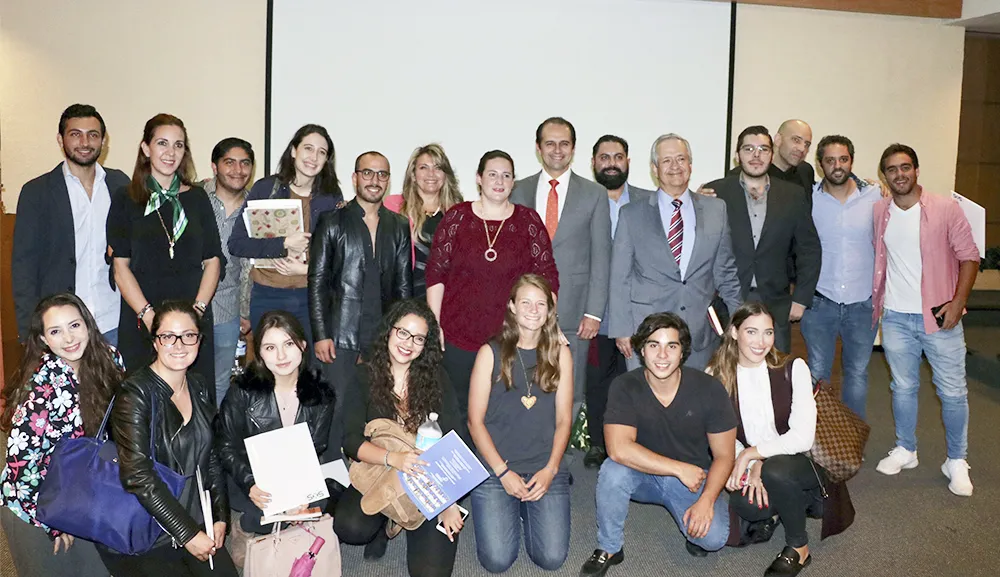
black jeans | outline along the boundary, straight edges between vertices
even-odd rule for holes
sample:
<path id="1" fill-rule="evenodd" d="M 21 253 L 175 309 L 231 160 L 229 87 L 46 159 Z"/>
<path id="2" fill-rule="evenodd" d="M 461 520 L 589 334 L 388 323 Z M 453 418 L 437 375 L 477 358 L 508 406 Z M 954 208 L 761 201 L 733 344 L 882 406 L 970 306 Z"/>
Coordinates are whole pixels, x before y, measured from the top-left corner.
<path id="1" fill-rule="evenodd" d="M 349 386 L 356 379 L 358 362 L 361 354 L 357 351 L 335 348 L 335 357 L 332 363 L 319 363 L 322 373 L 322 377 L 333 387 L 335 394 L 335 407 L 330 436 L 331 447 L 342 447 L 344 434 L 344 404 Z"/>
<path id="2" fill-rule="evenodd" d="M 769 507 L 759 509 L 758 504 L 750 504 L 747 498 L 737 491 L 730 494 L 730 504 L 738 515 L 749 522 L 761 521 L 777 514 L 785 528 L 786 545 L 797 548 L 808 544 L 808 535 L 806 529 L 806 512 L 820 486 L 817 472 L 821 470 L 818 466 L 814 469 L 810 459 L 801 453 L 794 455 L 779 455 L 764 460 L 761 471 L 761 478 L 768 497 Z"/>
<path id="3" fill-rule="evenodd" d="M 428 520 L 412 531 L 405 531 L 407 542 L 407 564 L 410 577 L 448 577 L 452 575 L 458 543 L 458 535 L 454 535 L 455 542 L 449 541 L 447 537 L 436 529 L 436 520 Z M 384 531 L 387 519 L 383 514 L 367 515 L 361 509 L 361 494 L 353 487 L 348 487 L 337 503 L 334 518 L 334 531 L 342 543 L 350 545 L 365 545 L 374 540 L 379 531 Z"/>
<path id="4" fill-rule="evenodd" d="M 598 334 L 595 338 L 595 344 L 598 360 L 598 368 L 588 367 L 588 376 L 586 390 L 587 415 L 591 446 L 605 446 L 603 428 L 605 411 L 610 387 L 615 378 L 626 372 L 626 364 L 624 356 L 617 349 L 615 340 L 605 335 Z"/>
<path id="5" fill-rule="evenodd" d="M 457 431 L 471 448 L 471 439 L 467 428 L 469 391 L 471 374 L 478 352 L 465 350 L 452 343 L 446 343 L 443 359 L 443 365 L 455 393 L 461 418 L 461 426 Z"/>
<path id="6" fill-rule="evenodd" d="M 223 547 L 213 556 L 214 570 L 211 569 L 208 562 L 201 562 L 182 547 L 175 549 L 170 544 L 157 547 L 145 554 L 136 556 L 122 555 L 101 546 L 97 547 L 98 552 L 108 571 L 115 577 L 238 577 L 238 572 L 227 550 Z"/>

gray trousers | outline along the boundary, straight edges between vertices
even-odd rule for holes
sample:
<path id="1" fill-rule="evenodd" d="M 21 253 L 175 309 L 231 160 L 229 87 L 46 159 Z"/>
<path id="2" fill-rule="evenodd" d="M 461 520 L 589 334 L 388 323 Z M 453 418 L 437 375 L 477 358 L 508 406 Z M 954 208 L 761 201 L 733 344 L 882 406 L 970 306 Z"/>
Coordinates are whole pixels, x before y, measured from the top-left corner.
<path id="1" fill-rule="evenodd" d="M 6 537 L 14 566 L 20 577 L 50 576 L 69 577 L 108 577 L 109 573 L 99 556 L 93 543 L 80 539 L 76 539 L 68 552 L 60 551 L 57 555 L 53 555 L 53 542 L 44 530 L 25 522 L 5 506 L 0 506 L 0 524 Z"/>
<path id="2" fill-rule="evenodd" d="M 569 342 L 569 347 L 572 358 L 574 375 L 573 381 L 574 391 L 574 419 L 577 406 L 585 400 L 587 357 L 591 340 L 580 339 L 576 334 L 577 326 L 575 326 L 570 329 L 564 327 L 561 329 Z"/>

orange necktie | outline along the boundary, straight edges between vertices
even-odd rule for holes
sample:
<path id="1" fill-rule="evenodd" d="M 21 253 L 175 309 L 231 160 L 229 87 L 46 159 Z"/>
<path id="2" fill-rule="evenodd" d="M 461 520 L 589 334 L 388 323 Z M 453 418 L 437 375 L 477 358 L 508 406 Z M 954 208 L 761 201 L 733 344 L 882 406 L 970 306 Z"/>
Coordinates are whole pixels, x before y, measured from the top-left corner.
<path id="1" fill-rule="evenodd" d="M 558 181 L 553 179 L 548 182 L 551 187 L 547 197 L 545 224 L 551 240 L 555 236 L 558 224 L 558 198 L 557 187 Z"/>

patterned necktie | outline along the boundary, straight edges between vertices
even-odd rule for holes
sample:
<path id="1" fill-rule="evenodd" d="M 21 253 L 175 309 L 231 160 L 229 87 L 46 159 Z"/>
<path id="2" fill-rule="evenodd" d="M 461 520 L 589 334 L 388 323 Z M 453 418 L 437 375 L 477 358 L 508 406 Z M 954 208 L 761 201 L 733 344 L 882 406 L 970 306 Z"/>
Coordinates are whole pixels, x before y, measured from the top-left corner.
<path id="1" fill-rule="evenodd" d="M 669 226 L 668 235 L 668 241 L 669 247 L 678 266 L 680 265 L 683 243 L 683 221 L 681 215 L 680 208 L 683 201 L 676 199 L 671 203 L 674 207 Z"/>
<path id="2" fill-rule="evenodd" d="M 555 236 L 558 224 L 558 195 L 556 187 L 559 182 L 555 179 L 551 179 L 549 183 L 551 187 L 547 197 L 545 225 L 551 240 Z"/>

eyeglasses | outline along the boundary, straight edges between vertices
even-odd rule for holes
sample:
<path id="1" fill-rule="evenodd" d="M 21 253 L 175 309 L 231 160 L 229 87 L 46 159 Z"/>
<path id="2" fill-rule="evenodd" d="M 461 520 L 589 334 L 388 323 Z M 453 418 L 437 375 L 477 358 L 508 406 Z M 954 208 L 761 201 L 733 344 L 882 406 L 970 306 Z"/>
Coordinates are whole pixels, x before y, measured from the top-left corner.
<path id="1" fill-rule="evenodd" d="M 414 334 L 403 328 L 394 326 L 393 329 L 400 340 L 405 341 L 412 339 L 414 344 L 421 347 L 425 345 L 427 339 L 427 335 Z"/>
<path id="2" fill-rule="evenodd" d="M 740 147 L 740 151 L 745 154 L 753 156 L 755 153 L 766 154 L 771 153 L 772 147 L 768 145 L 751 145 L 747 144 Z"/>
<path id="3" fill-rule="evenodd" d="M 203 335 L 199 333 L 189 333 L 191 332 L 180 335 L 170 333 L 166 333 L 155 335 L 155 337 L 162 346 L 170 347 L 175 346 L 178 340 L 184 345 L 191 346 L 198 344 L 202 339 Z"/>
<path id="4" fill-rule="evenodd" d="M 372 180 L 376 175 L 379 181 L 384 182 L 388 180 L 390 176 L 390 172 L 382 170 L 376 171 L 369 169 L 363 169 L 355 171 L 358 174 L 365 180 Z"/>

